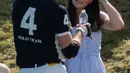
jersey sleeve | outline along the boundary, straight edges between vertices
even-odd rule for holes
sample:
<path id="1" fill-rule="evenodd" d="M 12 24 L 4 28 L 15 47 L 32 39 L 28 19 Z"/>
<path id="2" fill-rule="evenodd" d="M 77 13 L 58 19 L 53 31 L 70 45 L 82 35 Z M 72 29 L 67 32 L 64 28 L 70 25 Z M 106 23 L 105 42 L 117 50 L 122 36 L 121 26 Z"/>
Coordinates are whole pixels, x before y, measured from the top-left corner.
<path id="1" fill-rule="evenodd" d="M 59 5 L 58 7 L 54 9 L 53 16 L 53 21 L 54 25 L 53 23 L 55 31 L 55 32 L 57 36 L 62 36 L 68 34 L 70 34 L 69 27 L 70 22 L 68 16 L 67 11 L 63 6 Z"/>

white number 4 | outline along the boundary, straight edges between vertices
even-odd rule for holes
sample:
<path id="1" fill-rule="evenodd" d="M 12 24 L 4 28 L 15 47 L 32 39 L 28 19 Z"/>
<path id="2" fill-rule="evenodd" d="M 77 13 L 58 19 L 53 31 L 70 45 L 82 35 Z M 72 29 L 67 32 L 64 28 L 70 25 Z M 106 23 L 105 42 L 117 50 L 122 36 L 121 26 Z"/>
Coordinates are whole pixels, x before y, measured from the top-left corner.
<path id="1" fill-rule="evenodd" d="M 36 9 L 31 7 L 29 7 L 29 8 L 23 17 L 22 21 L 21 22 L 21 26 L 20 27 L 25 29 L 29 29 L 29 35 L 34 35 L 33 30 L 37 30 L 37 26 L 38 25 L 34 24 L 35 13 Z M 29 18 L 29 23 L 27 23 L 27 21 Z"/>
<path id="2" fill-rule="evenodd" d="M 69 21 L 67 14 L 64 16 L 64 25 L 69 25 L 70 22 Z"/>

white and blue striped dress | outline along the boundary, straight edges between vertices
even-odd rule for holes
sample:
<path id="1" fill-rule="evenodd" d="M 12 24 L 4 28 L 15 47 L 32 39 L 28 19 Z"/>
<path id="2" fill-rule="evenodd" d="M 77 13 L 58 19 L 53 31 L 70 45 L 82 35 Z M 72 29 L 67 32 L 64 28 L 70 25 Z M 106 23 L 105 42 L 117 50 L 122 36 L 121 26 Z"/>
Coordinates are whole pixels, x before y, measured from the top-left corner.
<path id="1" fill-rule="evenodd" d="M 65 62 L 65 64 L 67 68 L 68 73 L 106 73 L 106 70 L 101 58 L 100 53 L 101 46 L 101 42 L 102 36 L 101 31 L 96 31 L 98 32 L 92 32 L 93 40 L 92 40 L 88 37 L 84 37 L 79 51 L 77 56 L 76 57 L 71 59 L 67 59 Z M 74 26 L 72 31 L 75 36 L 76 33 L 76 26 L 75 28 Z"/>

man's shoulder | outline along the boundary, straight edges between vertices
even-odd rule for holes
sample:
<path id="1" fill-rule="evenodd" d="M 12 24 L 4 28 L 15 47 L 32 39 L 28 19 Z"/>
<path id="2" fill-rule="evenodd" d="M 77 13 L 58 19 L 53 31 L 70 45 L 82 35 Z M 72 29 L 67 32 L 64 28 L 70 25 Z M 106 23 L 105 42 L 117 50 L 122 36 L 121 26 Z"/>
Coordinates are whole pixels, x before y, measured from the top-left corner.
<path id="1" fill-rule="evenodd" d="M 64 10 L 66 10 L 66 8 L 62 5 L 60 3 L 59 8 L 60 8 Z"/>
<path id="2" fill-rule="evenodd" d="M 67 12 L 67 10 L 65 6 L 61 5 L 59 5 L 59 9 L 60 8 Z"/>

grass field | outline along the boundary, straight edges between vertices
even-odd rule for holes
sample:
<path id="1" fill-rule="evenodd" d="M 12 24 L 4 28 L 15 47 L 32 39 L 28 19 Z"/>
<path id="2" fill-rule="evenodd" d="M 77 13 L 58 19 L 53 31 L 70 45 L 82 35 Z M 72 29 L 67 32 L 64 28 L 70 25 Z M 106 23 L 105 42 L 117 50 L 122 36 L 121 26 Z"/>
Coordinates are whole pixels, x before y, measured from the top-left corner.
<path id="1" fill-rule="evenodd" d="M 101 52 L 102 56 L 103 59 L 108 72 L 109 73 L 125 73 L 125 71 L 128 67 L 128 65 L 130 62 L 130 24 L 130 1 L 128 0 L 110 0 L 111 2 L 117 9 L 121 14 L 125 22 L 125 28 L 119 31 L 114 31 L 114 32 L 103 30 L 103 35 L 102 48 Z M 16 57 L 15 50 L 12 35 L 13 35 L 12 30 L 11 13 L 12 0 L 0 0 L 0 62 L 3 63 L 4 63 L 9 66 L 12 71 L 12 73 L 18 73 L 18 68 L 15 63 L 15 55 Z"/>

